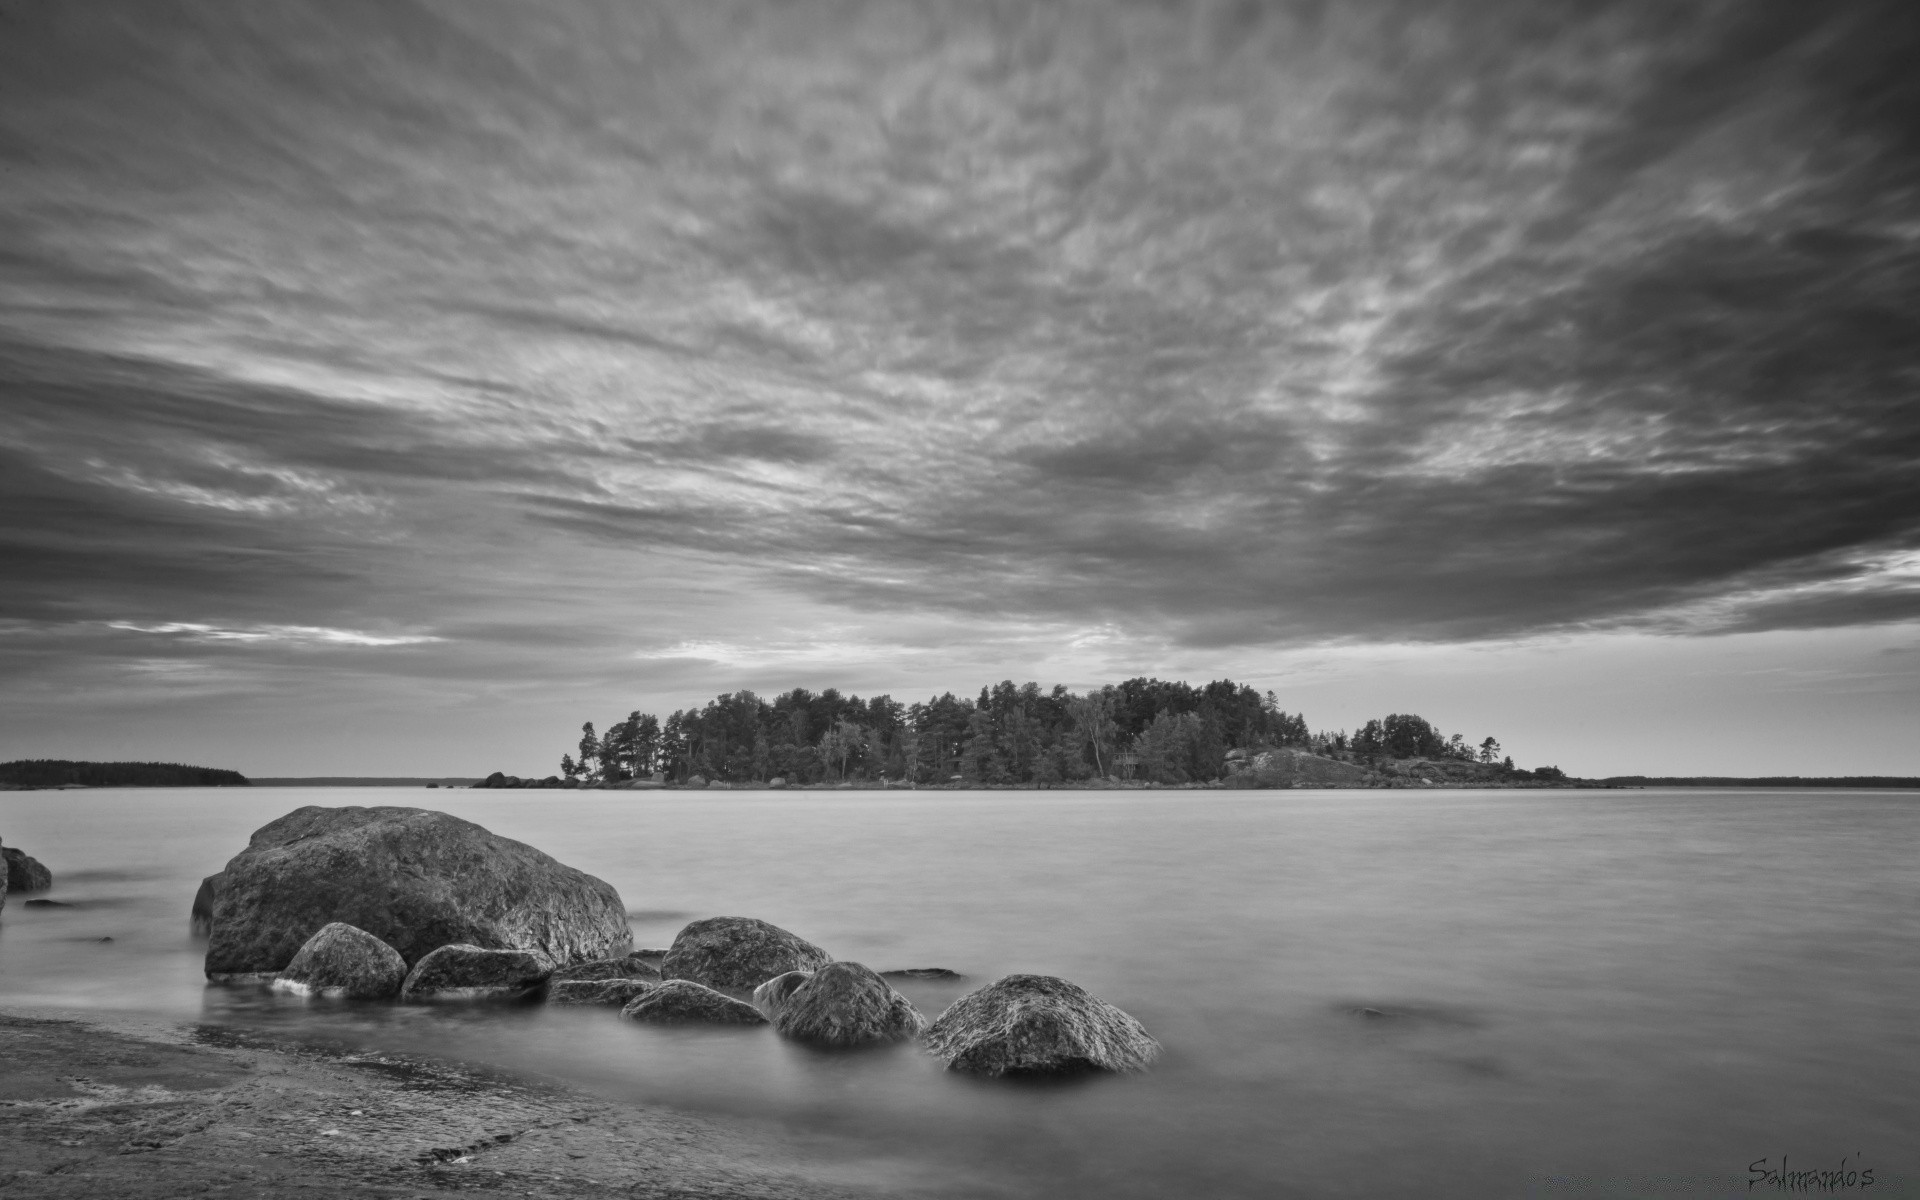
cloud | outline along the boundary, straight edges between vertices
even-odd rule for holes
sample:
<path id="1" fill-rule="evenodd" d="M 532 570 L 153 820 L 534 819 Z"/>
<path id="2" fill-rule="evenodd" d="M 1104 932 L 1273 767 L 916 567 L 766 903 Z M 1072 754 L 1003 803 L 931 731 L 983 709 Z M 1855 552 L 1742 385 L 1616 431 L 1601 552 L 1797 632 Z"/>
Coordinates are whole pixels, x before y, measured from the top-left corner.
<path id="1" fill-rule="evenodd" d="M 428 635 L 382 635 L 359 631 L 319 627 L 270 625 L 239 628 L 224 628 L 202 623 L 176 622 L 148 625 L 124 621 L 106 622 L 109 628 L 143 634 L 177 636 L 186 641 L 208 643 L 234 642 L 243 643 L 274 643 L 298 646 L 317 646 L 391 647 L 441 642 L 447 639 Z"/>
<path id="2" fill-rule="evenodd" d="M 1911 620 L 1920 596 L 1894 563 L 1920 546 L 1920 141 L 1911 128 L 1920 27 L 1907 6 L 1077 5 L 964 10 L 911 5 L 390 4 L 329 13 L 127 5 L 21 8 L 0 53 L 19 100 L 0 114 L 0 296 L 0 546 L 13 576 L 0 618 L 53 630 L 86 621 L 226 648 L 339 644 L 314 631 L 434 629 L 450 641 L 370 670 L 579 673 L 660 645 L 723 647 L 743 663 L 833 644 L 819 626 L 933 619 L 980 646 L 1015 628 L 1115 646 L 1217 648 L 1505 638 L 1616 627 L 1693 634 Z"/>

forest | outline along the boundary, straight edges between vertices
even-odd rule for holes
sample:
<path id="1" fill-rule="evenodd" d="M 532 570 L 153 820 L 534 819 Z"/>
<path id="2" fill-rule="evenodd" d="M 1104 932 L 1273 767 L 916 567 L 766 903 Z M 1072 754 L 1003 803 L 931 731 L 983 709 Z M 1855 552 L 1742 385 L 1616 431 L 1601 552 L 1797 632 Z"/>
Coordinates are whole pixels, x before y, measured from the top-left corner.
<path id="1" fill-rule="evenodd" d="M 675 711 L 664 719 L 636 711 L 600 732 L 588 721 L 577 746 L 561 756 L 560 770 L 567 781 L 615 783 L 634 778 L 807 784 L 858 781 L 1044 786 L 1104 778 L 1172 784 L 1213 780 L 1225 774 L 1228 751 L 1293 747 L 1352 761 L 1423 757 L 1493 762 L 1501 749 L 1492 737 L 1472 746 L 1459 734 L 1447 737 L 1418 715 L 1396 714 L 1369 721 L 1356 732 L 1311 733 L 1304 716 L 1282 710 L 1275 694 L 1223 679 L 1202 685 L 1138 678 L 1081 693 L 1007 681 L 981 689 L 976 699 L 948 693 L 915 704 L 798 688 L 767 701 L 749 690 L 718 696 L 701 708 Z"/>
<path id="2" fill-rule="evenodd" d="M 0 785 L 25 788 L 42 788 L 66 786 L 107 787 L 145 786 L 248 786 L 249 780 L 238 772 L 171 763 L 143 762 L 89 762 L 62 760 L 19 760 L 0 764 Z"/>

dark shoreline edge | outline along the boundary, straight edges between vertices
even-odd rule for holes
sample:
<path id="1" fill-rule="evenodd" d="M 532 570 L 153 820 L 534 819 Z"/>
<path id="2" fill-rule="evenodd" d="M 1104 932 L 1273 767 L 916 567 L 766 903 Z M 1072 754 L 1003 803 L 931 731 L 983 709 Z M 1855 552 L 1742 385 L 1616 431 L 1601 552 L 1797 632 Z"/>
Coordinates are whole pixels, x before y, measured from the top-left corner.
<path id="1" fill-rule="evenodd" d="M 229 1188 L 240 1194 L 405 1197 L 450 1190 L 480 1196 L 644 1194 L 743 1200 L 876 1200 L 882 1196 L 935 1196 L 934 1181 L 903 1180 L 898 1169 L 868 1169 L 856 1152 L 821 1156 L 818 1136 L 801 1139 L 771 1123 L 607 1100 L 554 1079 L 447 1059 L 371 1050 L 187 1020 L 7 1004 L 0 1011 L 0 1182 L 9 1198 L 147 1198 Z"/>

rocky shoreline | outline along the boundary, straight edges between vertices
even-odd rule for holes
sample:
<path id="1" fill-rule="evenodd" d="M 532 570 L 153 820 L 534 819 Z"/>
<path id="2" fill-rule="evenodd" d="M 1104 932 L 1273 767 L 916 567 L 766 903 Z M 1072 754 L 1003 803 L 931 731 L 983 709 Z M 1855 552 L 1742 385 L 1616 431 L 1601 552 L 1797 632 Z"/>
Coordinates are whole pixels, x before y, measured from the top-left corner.
<path id="1" fill-rule="evenodd" d="M 144 1200 L 198 1194 L 218 1196 L 421 1197 L 454 1191 L 479 1197 L 603 1196 L 804 1200 L 935 1194 L 934 1186 L 900 1178 L 898 1169 L 856 1161 L 845 1148 L 798 1137 L 770 1124 L 610 1102 L 558 1084 L 465 1064 L 280 1041 L 222 1026 L 174 1024 L 67 1011 L 4 1009 L 0 1019 L 0 1193 L 21 1200 Z"/>

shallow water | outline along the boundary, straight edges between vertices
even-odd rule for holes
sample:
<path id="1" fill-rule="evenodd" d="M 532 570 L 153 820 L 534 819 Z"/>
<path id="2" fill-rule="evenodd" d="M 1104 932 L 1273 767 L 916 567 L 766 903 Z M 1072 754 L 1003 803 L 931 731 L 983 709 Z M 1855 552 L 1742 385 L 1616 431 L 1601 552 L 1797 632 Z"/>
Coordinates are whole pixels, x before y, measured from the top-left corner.
<path id="1" fill-rule="evenodd" d="M 1872 1196 L 1920 1195 L 1920 792 L 1418 792 L 558 793 L 282 788 L 0 794 L 0 837 L 48 863 L 67 908 L 25 908 L 14 895 L 0 915 L 0 1004 L 133 1009 L 544 1071 L 612 1096 L 762 1117 L 843 1137 L 951 1194 L 1024 1197 L 1749 1196 L 1750 1165 L 1873 1168 Z M 963 983 L 900 985 L 930 1017 L 968 988 L 1017 970 L 1063 975 L 1139 1017 L 1167 1049 L 1152 1074 L 1045 1087 L 952 1077 L 912 1048 L 829 1055 L 784 1043 L 768 1030 L 674 1031 L 622 1025 L 611 1010 L 406 1008 L 307 1001 L 205 985 L 186 913 L 195 888 L 268 820 L 306 803 L 408 804 L 447 809 L 613 882 L 631 911 L 637 945 L 664 946 L 687 919 L 718 914 L 758 915 L 875 969 L 944 965 L 968 974 Z"/>

